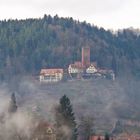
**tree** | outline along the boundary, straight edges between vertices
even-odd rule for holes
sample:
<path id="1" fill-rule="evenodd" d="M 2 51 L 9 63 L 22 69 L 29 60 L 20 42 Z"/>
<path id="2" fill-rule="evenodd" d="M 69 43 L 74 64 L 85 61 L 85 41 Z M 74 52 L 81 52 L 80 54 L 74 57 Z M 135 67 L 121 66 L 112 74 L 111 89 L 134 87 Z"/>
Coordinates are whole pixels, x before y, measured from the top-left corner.
<path id="1" fill-rule="evenodd" d="M 123 127 L 120 121 L 118 120 L 117 120 L 114 127 L 113 128 L 111 134 L 115 135 L 119 134 L 123 132 Z"/>
<path id="2" fill-rule="evenodd" d="M 17 110 L 17 105 L 16 100 L 15 93 L 12 93 L 9 107 L 9 113 L 15 113 Z"/>
<path id="3" fill-rule="evenodd" d="M 65 95 L 61 97 L 59 106 L 57 106 L 56 111 L 56 116 L 55 120 L 56 118 L 57 139 L 64 140 L 77 140 L 77 134 L 78 136 L 77 129 L 77 125 L 75 119 L 75 118 L 72 107 L 70 100 L 66 95 Z M 67 133 L 66 131 L 67 129 Z"/>
<path id="4" fill-rule="evenodd" d="M 110 137 L 108 133 L 105 133 L 105 140 L 110 140 Z"/>
<path id="5" fill-rule="evenodd" d="M 100 136 L 98 136 L 97 140 L 101 140 Z"/>
<path id="6" fill-rule="evenodd" d="M 92 131 L 94 119 L 93 117 L 88 115 L 89 116 L 84 116 L 80 117 L 79 132 L 80 130 L 79 135 L 81 135 L 81 139 L 84 140 L 89 140 L 91 135 L 92 135 Z"/>

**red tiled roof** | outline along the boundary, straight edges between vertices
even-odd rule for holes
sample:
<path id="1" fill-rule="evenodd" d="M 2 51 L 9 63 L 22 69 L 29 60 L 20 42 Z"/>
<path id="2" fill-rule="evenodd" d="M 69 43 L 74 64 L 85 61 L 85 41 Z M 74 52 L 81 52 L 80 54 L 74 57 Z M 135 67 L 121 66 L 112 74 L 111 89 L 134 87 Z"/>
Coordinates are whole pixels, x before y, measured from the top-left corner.
<path id="1" fill-rule="evenodd" d="M 34 130 L 33 137 L 39 137 L 37 136 L 46 134 L 46 129 L 51 128 L 52 130 L 53 131 L 54 131 L 54 127 L 47 122 L 45 121 L 40 121 L 36 126 Z"/>
<path id="2" fill-rule="evenodd" d="M 97 67 L 97 62 L 91 62 L 91 66 L 92 65 L 95 67 Z"/>
<path id="3" fill-rule="evenodd" d="M 74 62 L 74 64 L 78 66 L 82 66 L 82 62 L 78 61 Z"/>
<path id="4" fill-rule="evenodd" d="M 100 140 L 104 140 L 104 136 L 92 136 L 91 135 L 90 140 L 98 140 L 100 137 Z"/>
<path id="5" fill-rule="evenodd" d="M 135 134 L 129 135 L 126 133 L 122 133 L 122 134 L 117 136 L 116 139 L 119 140 L 140 140 L 140 135 L 139 134 Z"/>
<path id="6" fill-rule="evenodd" d="M 63 69 L 41 69 L 40 74 L 42 75 L 46 74 L 50 74 L 51 76 L 51 74 L 62 73 L 63 75 Z"/>
<path id="7" fill-rule="evenodd" d="M 73 68 L 83 69 L 82 63 L 79 61 L 75 62 L 73 63 L 75 64 L 71 64 L 69 65 Z"/>
<path id="8" fill-rule="evenodd" d="M 43 121 L 39 122 L 39 124 L 37 125 L 37 129 L 46 128 L 50 127 L 50 124 L 48 122 L 44 122 Z"/>
<path id="9" fill-rule="evenodd" d="M 70 65 L 72 68 L 83 69 L 83 67 L 82 66 L 78 66 L 74 64 L 70 64 Z"/>

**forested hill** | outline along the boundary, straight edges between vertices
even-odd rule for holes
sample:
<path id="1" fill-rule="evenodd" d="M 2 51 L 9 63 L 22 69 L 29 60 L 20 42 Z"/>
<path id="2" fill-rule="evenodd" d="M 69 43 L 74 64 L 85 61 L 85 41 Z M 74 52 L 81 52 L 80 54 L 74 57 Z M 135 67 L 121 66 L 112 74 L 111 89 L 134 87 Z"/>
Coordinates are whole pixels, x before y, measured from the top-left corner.
<path id="1" fill-rule="evenodd" d="M 108 68 L 114 70 L 118 76 L 126 74 L 133 75 L 139 77 L 140 75 L 140 37 L 138 33 L 133 30 L 129 29 L 122 30 L 115 33 L 115 34 L 102 28 L 98 28 L 97 26 L 91 25 L 85 22 L 76 21 L 71 18 L 61 18 L 57 16 L 52 17 L 49 15 L 44 15 L 44 17 L 39 19 L 13 20 L 8 20 L 0 21 L 0 78 L 3 79 L 10 77 L 17 74 L 37 74 L 41 68 L 50 67 L 61 67 L 65 68 L 74 61 L 81 59 L 81 48 L 88 45 L 91 49 L 91 61 L 97 61 L 98 66 L 102 68 Z"/>

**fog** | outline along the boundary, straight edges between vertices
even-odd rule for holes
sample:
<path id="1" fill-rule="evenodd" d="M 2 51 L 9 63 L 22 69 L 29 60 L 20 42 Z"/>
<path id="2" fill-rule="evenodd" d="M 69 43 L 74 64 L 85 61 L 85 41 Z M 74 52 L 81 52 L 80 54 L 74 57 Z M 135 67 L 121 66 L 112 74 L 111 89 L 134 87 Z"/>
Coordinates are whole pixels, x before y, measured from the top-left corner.
<path id="1" fill-rule="evenodd" d="M 130 78 L 126 79 L 116 79 L 116 81 L 107 80 L 103 79 L 98 79 L 87 81 L 86 80 L 82 81 L 71 81 L 59 83 L 51 84 L 41 84 L 37 81 L 33 81 L 28 79 L 23 78 L 18 81 L 15 81 L 11 83 L 2 83 L 0 87 L 0 111 L 1 121 L 0 134 L 0 138 L 5 140 L 9 140 L 13 135 L 18 134 L 28 138 L 30 137 L 35 127 L 35 120 L 42 119 L 46 119 L 50 123 L 54 124 L 54 107 L 59 104 L 59 100 L 65 93 L 69 97 L 73 106 L 74 111 L 77 121 L 81 116 L 86 115 L 93 116 L 94 120 L 94 129 L 96 130 L 107 131 L 105 130 L 111 131 L 114 125 L 117 120 L 125 120 L 126 124 L 128 120 L 139 121 L 140 115 L 140 108 L 139 110 L 140 103 L 139 101 L 140 97 L 139 93 L 140 89 L 139 84 L 140 86 L 140 81 L 135 79 Z M 12 92 L 15 92 L 16 98 L 17 100 L 18 110 L 15 114 L 11 115 L 7 113 L 10 97 Z"/>

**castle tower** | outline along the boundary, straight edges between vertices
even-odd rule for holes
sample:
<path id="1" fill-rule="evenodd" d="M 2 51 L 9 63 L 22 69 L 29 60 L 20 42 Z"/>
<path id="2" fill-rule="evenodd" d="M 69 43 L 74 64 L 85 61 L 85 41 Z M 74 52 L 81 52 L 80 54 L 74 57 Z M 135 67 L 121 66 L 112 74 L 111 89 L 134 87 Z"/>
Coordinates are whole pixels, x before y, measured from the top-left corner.
<path id="1" fill-rule="evenodd" d="M 90 48 L 88 47 L 83 47 L 82 50 L 82 65 L 85 69 L 86 68 L 90 66 Z"/>

